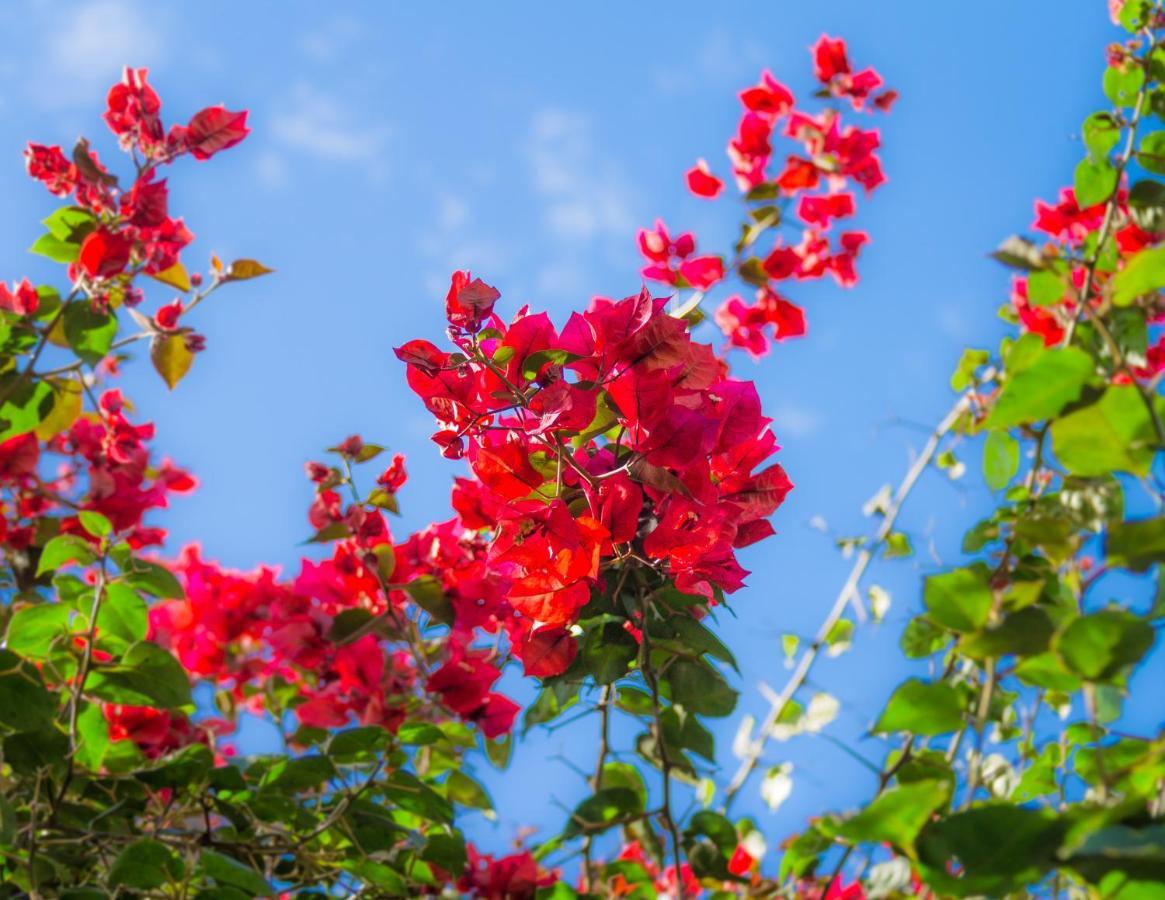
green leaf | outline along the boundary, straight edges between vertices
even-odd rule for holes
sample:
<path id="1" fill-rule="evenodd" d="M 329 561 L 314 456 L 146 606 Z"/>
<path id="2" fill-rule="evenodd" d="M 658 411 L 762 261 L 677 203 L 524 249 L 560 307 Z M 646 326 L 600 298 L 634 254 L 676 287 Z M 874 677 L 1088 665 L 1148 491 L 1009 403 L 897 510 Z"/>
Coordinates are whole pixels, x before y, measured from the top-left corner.
<path id="1" fill-rule="evenodd" d="M 28 732 L 47 726 L 53 719 L 57 711 L 56 699 L 47 691 L 38 670 L 9 649 L 0 649 L 0 724 L 18 732 Z"/>
<path id="2" fill-rule="evenodd" d="M 973 659 L 981 660 L 1008 655 L 1030 656 L 1040 654 L 1048 648 L 1054 631 L 1053 623 L 1045 611 L 1036 607 L 1029 606 L 1010 614 L 997 626 L 965 637 L 960 643 L 959 648 L 963 654 Z"/>
<path id="3" fill-rule="evenodd" d="M 1006 486 L 1018 471 L 1020 454 L 1018 442 L 1009 434 L 1003 431 L 994 431 L 988 433 L 984 446 L 983 457 L 983 470 L 986 483 L 991 490 L 999 490 Z"/>
<path id="4" fill-rule="evenodd" d="M 1064 280 L 1057 272 L 1050 270 L 1038 270 L 1030 274 L 1027 280 L 1028 301 L 1030 305 L 1037 307 L 1044 307 L 1057 304 L 1064 299 L 1067 289 Z"/>
<path id="5" fill-rule="evenodd" d="M 384 793 L 388 799 L 405 810 L 428 820 L 445 823 L 451 823 L 453 819 L 453 809 L 448 800 L 408 772 L 398 770 L 390 774 L 384 781 Z"/>
<path id="6" fill-rule="evenodd" d="M 1002 896 L 1039 881 L 1053 864 L 1064 828 L 1054 811 L 1023 808 L 1008 804 L 991 804 L 973 808 L 927 824 L 916 842 L 923 879 L 940 894 L 959 896 L 978 895 Z M 958 874 L 951 874 L 949 863 L 957 858 L 959 865 Z"/>
<path id="7" fill-rule="evenodd" d="M 575 665 L 582 671 L 588 673 L 600 684 L 611 684 L 626 674 L 638 653 L 638 645 L 633 637 L 617 622 L 606 622 L 587 631 Z"/>
<path id="8" fill-rule="evenodd" d="M 1141 659 L 1153 645 L 1156 632 L 1148 622 L 1125 610 L 1109 609 L 1076 618 L 1056 637 L 1055 648 L 1068 668 L 1090 681 L 1106 681 Z"/>
<path id="9" fill-rule="evenodd" d="M 328 639 L 333 642 L 342 644 L 355 636 L 369 633 L 369 626 L 375 617 L 370 610 L 362 607 L 351 607 L 341 611 L 333 618 L 328 634 Z"/>
<path id="10" fill-rule="evenodd" d="M 735 670 L 739 671 L 735 658 L 729 649 L 713 632 L 700 622 L 693 618 L 678 616 L 672 620 L 671 624 L 687 647 L 700 653 L 705 653 L 712 657 L 728 664 Z"/>
<path id="11" fill-rule="evenodd" d="M 449 834 L 435 833 L 427 836 L 425 846 L 421 854 L 421 858 L 428 862 L 433 863 L 450 873 L 459 873 L 465 870 L 467 859 L 467 852 L 464 838 L 458 833 Z"/>
<path id="12" fill-rule="evenodd" d="M 148 608 L 143 598 L 132 588 L 124 584 L 113 582 L 106 586 L 105 594 L 98 612 L 97 622 L 99 634 L 110 633 L 130 643 L 145 639 L 148 628 Z"/>
<path id="13" fill-rule="evenodd" d="M 168 651 L 149 641 L 142 641 L 132 645 L 117 666 L 101 669 L 91 674 L 87 687 L 88 693 L 116 703 L 174 708 L 192 704 L 189 680 L 185 669 Z"/>
<path id="14" fill-rule="evenodd" d="M 1106 539 L 1105 550 L 1110 565 L 1127 568 L 1137 571 L 1144 571 L 1157 562 L 1165 561 L 1165 517 L 1140 520 L 1133 520 L 1115 524 L 1109 528 Z"/>
<path id="15" fill-rule="evenodd" d="M 1112 281 L 1113 288 L 1112 301 L 1118 307 L 1128 306 L 1139 297 L 1153 293 L 1165 286 L 1165 246 L 1143 248 L 1125 264 L 1123 269 L 1116 273 Z"/>
<path id="16" fill-rule="evenodd" d="M 1087 117 L 1083 125 L 1082 132 L 1085 145 L 1095 159 L 1105 158 L 1118 143 L 1121 131 L 1120 125 L 1112 114 L 1108 112 L 1096 112 Z"/>
<path id="17" fill-rule="evenodd" d="M 906 657 L 914 659 L 924 658 L 933 654 L 946 645 L 950 638 L 949 632 L 942 629 L 925 617 L 916 617 L 909 622 L 900 639 L 899 644 Z"/>
<path id="18" fill-rule="evenodd" d="M 237 888 L 253 897 L 269 897 L 275 894 L 268 882 L 254 869 L 240 861 L 212 850 L 203 849 L 199 858 L 203 873 L 221 886 Z"/>
<path id="19" fill-rule="evenodd" d="M 914 840 L 933 814 L 948 802 L 952 785 L 944 780 L 922 780 L 911 783 L 894 787 L 884 792 L 854 816 L 841 824 L 837 829 L 838 836 L 852 843 L 889 843 L 912 856 Z"/>
<path id="20" fill-rule="evenodd" d="M 449 775 L 445 783 L 446 793 L 450 801 L 465 807 L 492 811 L 494 807 L 493 802 L 485 788 L 477 781 L 463 771 L 454 769 Z"/>
<path id="21" fill-rule="evenodd" d="M 924 601 L 930 618 L 936 623 L 953 631 L 968 632 L 977 630 L 986 624 L 993 602 L 992 593 L 989 583 L 990 572 L 984 564 L 977 563 L 971 567 L 957 569 L 938 575 L 928 577 L 925 582 Z"/>
<path id="22" fill-rule="evenodd" d="M 135 588 L 161 599 L 182 599 L 186 596 L 180 582 L 168 568 L 159 564 L 134 558 L 123 570 L 126 581 Z"/>
<path id="23" fill-rule="evenodd" d="M 43 659 L 48 657 L 56 644 L 71 633 L 70 623 L 73 613 L 69 606 L 62 603 L 44 603 L 20 607 L 9 621 L 5 645 L 14 652 L 31 659 Z"/>
<path id="24" fill-rule="evenodd" d="M 1079 679 L 1068 671 L 1055 653 L 1048 652 L 1023 660 L 1016 668 L 1016 674 L 1023 683 L 1051 690 L 1070 693 L 1080 689 L 1081 684 Z"/>
<path id="25" fill-rule="evenodd" d="M 35 242 L 29 247 L 29 252 L 35 254 L 43 256 L 53 261 L 65 264 L 75 262 L 79 254 L 79 244 L 67 242 L 50 233 L 46 233 L 37 238 Z"/>
<path id="26" fill-rule="evenodd" d="M 534 352 L 525 358 L 522 365 L 522 377 L 527 381 L 531 381 L 537 378 L 543 367 L 549 364 L 563 365 L 578 360 L 581 356 L 562 349 L 551 348 Z"/>
<path id="27" fill-rule="evenodd" d="M 1165 131 L 1156 131 L 1147 135 L 1142 139 L 1140 147 L 1137 153 L 1137 161 L 1145 169 L 1156 174 L 1165 174 Z"/>
<path id="28" fill-rule="evenodd" d="M 708 810 L 703 810 L 694 814 L 684 831 L 683 840 L 689 862 L 696 877 L 723 880 L 733 877 L 726 866 L 738 843 L 736 829 L 724 815 Z"/>
<path id="29" fill-rule="evenodd" d="M 65 310 L 63 324 L 64 332 L 69 345 L 80 358 L 92 365 L 104 358 L 109 351 L 117 332 L 117 319 L 112 313 L 99 310 L 89 303 L 83 301 L 70 304 Z"/>
<path id="30" fill-rule="evenodd" d="M 964 390 L 974 382 L 976 371 L 987 363 L 990 357 L 988 351 L 968 348 L 963 350 L 958 364 L 955 371 L 951 376 L 950 383 L 952 390 L 960 392 Z"/>
<path id="31" fill-rule="evenodd" d="M 88 210 L 75 206 L 66 206 L 56 210 L 41 222 L 52 236 L 62 241 L 79 245 L 88 234 L 96 225 L 97 220 L 94 214 Z"/>
<path id="32" fill-rule="evenodd" d="M 1117 169 L 1106 159 L 1094 160 L 1087 157 L 1077 165 L 1074 175 L 1074 190 L 1077 201 L 1082 209 L 1103 203 L 1111 197 L 1116 188 L 1118 177 Z"/>
<path id="33" fill-rule="evenodd" d="M 1128 201 L 1131 216 L 1139 227 L 1146 231 L 1155 232 L 1161 231 L 1165 222 L 1165 185 L 1159 181 L 1146 179 L 1136 182 L 1130 190 Z"/>
<path id="34" fill-rule="evenodd" d="M 78 518 L 83 528 L 91 535 L 98 538 L 103 538 L 109 536 L 113 530 L 110 520 L 101 513 L 90 510 L 79 510 Z"/>
<path id="35" fill-rule="evenodd" d="M 1005 429 L 1021 424 L 1043 420 L 1056 415 L 1064 406 L 1078 398 L 1085 384 L 1093 373 L 1094 365 L 1090 356 L 1079 348 L 1070 347 L 1043 351 L 1021 370 L 1012 374 L 1005 383 L 986 422 L 989 429 Z"/>
<path id="36" fill-rule="evenodd" d="M 1098 402 L 1074 411 L 1052 423 L 1050 430 L 1055 456 L 1071 474 L 1095 478 L 1117 470 L 1143 476 L 1148 473 L 1155 451 L 1152 421 L 1137 388 L 1131 384 L 1108 387 Z"/>
<path id="37" fill-rule="evenodd" d="M 77 761 L 85 768 L 94 772 L 100 771 L 110 743 L 109 728 L 108 722 L 100 706 L 95 704 L 86 703 L 78 716 L 77 728 L 79 740 L 76 756 Z"/>
<path id="38" fill-rule="evenodd" d="M 336 775 L 335 765 L 326 756 L 313 755 L 294 758 L 280 758 L 265 773 L 262 783 L 263 788 L 272 788 L 287 792 L 297 792 L 314 788 L 328 781 Z"/>
<path id="39" fill-rule="evenodd" d="M 891 697 L 873 730 L 878 733 L 905 731 L 921 735 L 938 735 L 958 730 L 963 725 L 963 702 L 957 690 L 945 682 L 928 683 L 918 679 L 909 679 L 901 684 Z"/>
<path id="40" fill-rule="evenodd" d="M 180 859 L 165 845 L 158 841 L 150 839 L 141 839 L 125 848 L 118 856 L 109 872 L 109 886 L 114 887 L 122 886 L 143 890 L 154 890 L 183 876 L 185 868 Z"/>
<path id="41" fill-rule="evenodd" d="M 730 715 L 735 708 L 739 692 L 731 688 L 720 673 L 707 664 L 686 659 L 676 659 L 667 670 L 666 681 L 670 685 L 672 702 L 680 704 L 689 712 L 710 717 L 722 717 Z"/>
<path id="42" fill-rule="evenodd" d="M 619 820 L 643 812 L 639 795 L 630 789 L 619 787 L 603 788 L 580 803 L 573 811 L 568 822 L 563 831 L 563 838 L 568 840 L 586 833 L 596 833 L 604 830 Z"/>
<path id="43" fill-rule="evenodd" d="M 443 624 L 450 625 L 454 622 L 454 610 L 452 604 L 439 581 L 433 575 L 424 575 L 412 580 L 403 587 L 405 591 L 421 609 L 425 610 L 434 620 Z"/>
<path id="44" fill-rule="evenodd" d="M 1106 95 L 1114 104 L 1120 107 L 1133 107 L 1136 103 L 1137 96 L 1145 80 L 1145 72 L 1139 65 L 1131 65 L 1126 69 L 1119 65 L 1109 67 L 1105 73 L 1103 81 L 1103 88 Z"/>
<path id="45" fill-rule="evenodd" d="M 35 430 L 50 416 L 56 403 L 56 394 L 51 383 L 47 380 L 27 381 L 20 376 L 11 375 L 0 382 L 0 390 L 6 392 L 6 398 L 0 406 L 0 442 Z"/>
<path id="46" fill-rule="evenodd" d="M 56 571 L 68 562 L 75 562 L 84 566 L 96 561 L 96 554 L 91 544 L 77 535 L 65 534 L 53 538 L 44 546 L 38 563 L 37 576 Z"/>

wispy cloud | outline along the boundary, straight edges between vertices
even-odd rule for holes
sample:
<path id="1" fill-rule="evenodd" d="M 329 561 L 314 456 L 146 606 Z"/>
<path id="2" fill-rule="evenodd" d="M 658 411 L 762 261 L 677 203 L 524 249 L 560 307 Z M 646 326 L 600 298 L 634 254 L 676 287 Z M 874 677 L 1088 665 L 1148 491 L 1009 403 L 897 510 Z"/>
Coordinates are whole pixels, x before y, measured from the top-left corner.
<path id="1" fill-rule="evenodd" d="M 779 440 L 783 435 L 798 438 L 806 438 L 811 437 L 820 432 L 823 422 L 822 418 L 817 412 L 797 406 L 783 405 L 778 407 L 771 413 L 774 421 L 774 428 Z"/>
<path id="2" fill-rule="evenodd" d="M 767 61 L 761 46 L 749 39 L 738 39 L 724 28 L 711 31 L 689 58 L 683 60 L 683 65 L 658 67 L 652 74 L 657 90 L 668 95 L 689 90 L 701 83 L 723 84 L 754 78 Z"/>
<path id="3" fill-rule="evenodd" d="M 628 236 L 635 224 L 628 200 L 630 192 L 626 180 L 616 165 L 599 154 L 590 121 L 582 114 L 551 108 L 538 112 L 532 121 L 526 152 L 531 168 L 533 189 L 543 198 L 545 222 L 554 235 L 569 240 L 586 240 L 609 235 Z"/>
<path id="4" fill-rule="evenodd" d="M 317 25 L 301 36 L 299 42 L 301 50 L 311 59 L 320 63 L 329 63 L 337 60 L 367 33 L 357 18 L 342 16 Z"/>
<path id="5" fill-rule="evenodd" d="M 383 181 L 389 173 L 386 152 L 389 137 L 388 127 L 357 121 L 355 114 L 335 97 L 309 85 L 300 84 L 271 120 L 271 132 L 275 140 L 288 149 L 331 162 L 363 164 L 374 181 Z"/>
<path id="6" fill-rule="evenodd" d="M 23 79 L 30 101 L 44 107 L 62 108 L 74 104 L 91 105 L 94 92 L 100 92 L 119 79 L 124 66 L 157 66 L 165 59 L 168 41 L 163 17 L 132 0 L 87 0 L 79 3 L 67 4 L 35 2 L 6 8 L 5 23 L 28 37 L 25 42 L 9 47 L 9 54 L 29 54 L 21 68 L 35 70 L 35 76 Z"/>

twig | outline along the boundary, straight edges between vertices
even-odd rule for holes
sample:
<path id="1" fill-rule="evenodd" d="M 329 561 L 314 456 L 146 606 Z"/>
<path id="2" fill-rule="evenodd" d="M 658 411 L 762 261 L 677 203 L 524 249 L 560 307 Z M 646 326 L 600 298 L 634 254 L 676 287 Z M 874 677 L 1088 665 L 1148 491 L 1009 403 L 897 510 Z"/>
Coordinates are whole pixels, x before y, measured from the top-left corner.
<path id="1" fill-rule="evenodd" d="M 963 394 L 955 403 L 931 433 L 921 452 L 910 467 L 899 486 L 870 545 L 860 551 L 842 588 L 818 630 L 813 643 L 803 651 L 793 672 L 780 692 L 772 701 L 768 712 L 756 736 L 750 743 L 738 768 L 726 790 L 723 808 L 727 810 L 756 767 L 767 743 L 784 710 L 798 689 L 802 686 L 835 625 L 851 602 L 860 602 L 858 586 L 874 555 L 890 534 L 905 501 L 920 477 L 933 459 L 943 438 L 950 432 L 969 405 L 968 395 Z"/>

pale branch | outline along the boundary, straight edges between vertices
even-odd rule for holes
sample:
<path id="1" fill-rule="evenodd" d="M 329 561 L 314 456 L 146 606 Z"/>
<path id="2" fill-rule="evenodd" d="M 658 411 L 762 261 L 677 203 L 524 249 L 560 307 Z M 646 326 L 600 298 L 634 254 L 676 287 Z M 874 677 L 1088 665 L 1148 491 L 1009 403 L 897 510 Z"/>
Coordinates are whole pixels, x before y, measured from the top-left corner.
<path id="1" fill-rule="evenodd" d="M 859 584 L 875 554 L 891 533 L 904 503 L 922 474 L 933 460 L 942 441 L 969 407 L 969 397 L 964 393 L 955 403 L 931 433 L 921 452 L 911 465 L 894 495 L 870 543 L 860 550 L 845 582 L 817 632 L 812 644 L 805 648 L 782 690 L 771 701 L 770 708 L 755 737 L 750 741 L 738 768 L 726 790 L 723 808 L 727 810 L 758 764 L 767 743 L 784 710 L 807 678 L 833 628 L 851 604 L 860 605 Z"/>

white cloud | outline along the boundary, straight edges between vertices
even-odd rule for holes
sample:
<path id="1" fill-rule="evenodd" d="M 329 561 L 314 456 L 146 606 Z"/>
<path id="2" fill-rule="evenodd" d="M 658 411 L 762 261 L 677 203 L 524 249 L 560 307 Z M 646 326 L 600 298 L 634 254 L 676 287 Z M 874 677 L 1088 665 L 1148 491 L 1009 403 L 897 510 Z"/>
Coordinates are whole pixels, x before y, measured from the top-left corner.
<path id="1" fill-rule="evenodd" d="M 278 190 L 286 186 L 289 180 L 289 167 L 285 159 L 277 153 L 269 151 L 263 151 L 255 160 L 256 175 L 263 186 L 271 190 Z"/>
<path id="2" fill-rule="evenodd" d="M 681 66 L 665 66 L 657 68 L 652 74 L 656 88 L 663 94 L 673 94 L 694 89 L 702 83 L 722 84 L 747 81 L 754 78 L 766 64 L 771 65 L 771 61 L 766 60 L 763 50 L 755 41 L 738 39 L 722 27 L 711 32 Z"/>
<path id="3" fill-rule="evenodd" d="M 545 109 L 534 116 L 525 150 L 530 166 L 533 188 L 544 200 L 544 219 L 552 233 L 562 239 L 576 241 L 612 236 L 630 241 L 635 222 L 628 200 L 629 190 L 625 177 L 616 165 L 599 153 L 589 120 L 582 115 L 559 109 Z"/>
<path id="4" fill-rule="evenodd" d="M 306 55 L 317 62 L 323 63 L 334 62 L 349 48 L 356 43 L 365 32 L 359 21 L 353 18 L 341 17 L 316 26 L 309 32 L 302 35 L 299 42 L 301 48 Z"/>
<path id="5" fill-rule="evenodd" d="M 297 86 L 283 110 L 276 114 L 271 123 L 271 132 L 276 140 L 289 148 L 326 161 L 365 164 L 373 181 L 382 181 L 387 175 L 388 169 L 385 154 L 389 133 L 384 125 L 370 125 L 356 122 L 351 112 L 337 99 L 315 88 L 302 84 Z"/>
<path id="6" fill-rule="evenodd" d="M 50 71 L 54 82 L 67 81 L 72 89 L 65 92 L 43 90 L 45 100 L 56 96 L 82 99 L 85 91 L 102 88 L 117 81 L 124 66 L 147 66 L 163 57 L 164 40 L 154 18 L 147 18 L 139 5 L 125 0 L 90 0 L 79 5 L 55 6 L 52 21 L 46 23 L 48 65 L 37 65 L 38 74 Z"/>
<path id="7" fill-rule="evenodd" d="M 777 408 L 772 414 L 775 431 L 779 439 L 785 435 L 797 438 L 809 438 L 819 432 L 823 423 L 821 416 L 814 412 L 797 406 L 784 405 Z"/>

